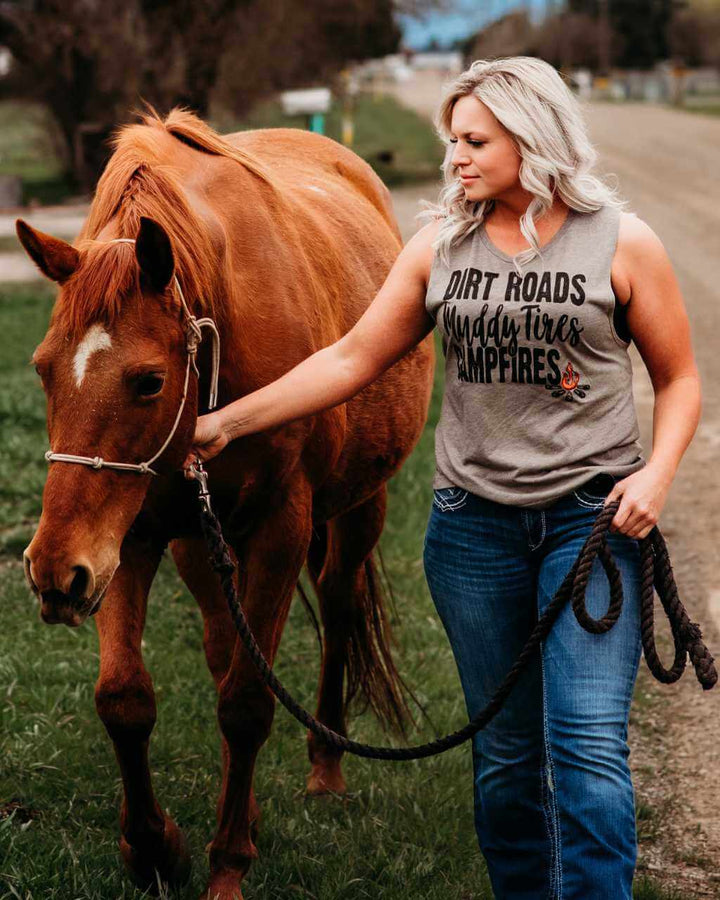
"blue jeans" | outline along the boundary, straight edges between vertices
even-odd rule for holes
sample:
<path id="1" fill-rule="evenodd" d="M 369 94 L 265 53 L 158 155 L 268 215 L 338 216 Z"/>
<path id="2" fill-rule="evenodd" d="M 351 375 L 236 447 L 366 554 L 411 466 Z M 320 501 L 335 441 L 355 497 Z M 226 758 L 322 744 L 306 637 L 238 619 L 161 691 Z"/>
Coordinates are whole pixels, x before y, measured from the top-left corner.
<path id="1" fill-rule="evenodd" d="M 594 636 L 580 627 L 568 602 L 500 712 L 473 740 L 475 826 L 496 899 L 507 900 L 631 900 L 637 849 L 634 795 L 628 764 L 627 730 L 631 700 L 641 652 L 639 542 L 619 533 L 610 533 L 607 541 L 623 578 L 624 603 L 621 616 L 609 633 Z M 545 610 L 576 558 L 608 493 L 617 479 L 603 473 L 543 510 L 498 504 L 456 487 L 435 490 L 424 546 L 424 565 L 429 588 L 455 656 L 470 718 L 475 716 L 488 702 L 518 656 L 540 614 Z M 587 588 L 586 603 L 589 615 L 600 619 L 608 609 L 609 584 L 599 559 L 595 560 Z"/>

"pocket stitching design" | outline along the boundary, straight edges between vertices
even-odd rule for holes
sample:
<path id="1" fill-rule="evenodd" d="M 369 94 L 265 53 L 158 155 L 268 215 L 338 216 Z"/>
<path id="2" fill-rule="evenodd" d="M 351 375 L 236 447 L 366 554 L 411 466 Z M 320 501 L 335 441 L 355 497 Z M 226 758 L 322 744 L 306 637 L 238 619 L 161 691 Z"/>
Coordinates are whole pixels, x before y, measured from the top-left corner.
<path id="1" fill-rule="evenodd" d="M 442 511 L 455 510 L 459 509 L 466 503 L 469 491 L 457 488 L 458 494 L 456 495 L 451 494 L 447 497 L 442 497 L 439 492 L 442 490 L 448 490 L 448 488 L 443 489 L 435 489 L 433 493 L 433 504 Z"/>
<path id="2" fill-rule="evenodd" d="M 603 506 L 607 497 L 619 479 L 615 476 L 603 472 L 614 482 L 605 495 L 601 496 L 591 494 L 587 491 L 580 488 L 573 491 L 574 496 L 581 504 L 595 508 Z"/>
<path id="3" fill-rule="evenodd" d="M 573 494 L 578 502 L 587 508 L 596 509 L 604 506 L 606 497 L 593 497 L 593 496 L 581 491 L 573 491 Z"/>

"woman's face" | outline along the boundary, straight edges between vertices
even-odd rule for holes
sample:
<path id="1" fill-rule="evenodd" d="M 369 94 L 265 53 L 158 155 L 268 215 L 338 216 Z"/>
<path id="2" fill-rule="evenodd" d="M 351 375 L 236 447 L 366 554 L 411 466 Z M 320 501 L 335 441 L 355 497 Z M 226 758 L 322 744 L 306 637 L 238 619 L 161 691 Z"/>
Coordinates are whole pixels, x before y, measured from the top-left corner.
<path id="1" fill-rule="evenodd" d="M 464 189 L 467 200 L 476 201 L 499 198 L 520 188 L 519 173 L 521 158 L 509 134 L 486 106 L 471 94 L 457 100 L 452 111 L 451 123 L 452 163 L 456 167 Z"/>

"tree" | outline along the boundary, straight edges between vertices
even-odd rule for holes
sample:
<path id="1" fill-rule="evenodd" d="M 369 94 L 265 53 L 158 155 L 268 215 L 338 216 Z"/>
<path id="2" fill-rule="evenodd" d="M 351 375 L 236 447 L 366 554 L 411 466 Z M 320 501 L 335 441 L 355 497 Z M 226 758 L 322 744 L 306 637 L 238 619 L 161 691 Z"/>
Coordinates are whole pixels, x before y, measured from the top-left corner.
<path id="1" fill-rule="evenodd" d="M 720 5 L 713 7 L 682 10 L 674 18 L 669 36 L 670 49 L 672 56 L 681 60 L 690 66 L 711 66 L 720 67 Z"/>
<path id="2" fill-rule="evenodd" d="M 569 0 L 568 7 L 571 12 L 584 13 L 596 20 L 600 19 L 602 5 L 606 8 L 612 35 L 610 62 L 617 67 L 640 69 L 651 68 L 656 62 L 670 57 L 669 30 L 675 12 L 686 4 L 682 0 Z"/>
<path id="3" fill-rule="evenodd" d="M 205 116 L 222 72 L 236 73 L 235 108 L 246 109 L 265 92 L 327 77 L 351 60 L 386 54 L 397 48 L 401 34 L 395 24 L 393 0 L 262 0 L 23 0 L 0 0 L 0 43 L 10 50 L 16 63 L 11 82 L 23 95 L 45 103 L 58 123 L 64 142 L 67 166 L 86 189 L 94 184 L 108 154 L 107 138 L 117 124 L 123 122 L 142 97 L 162 110 L 180 102 Z"/>
<path id="4" fill-rule="evenodd" d="M 601 49 L 603 42 L 601 31 L 606 25 L 584 13 L 568 12 L 549 17 L 540 25 L 534 39 L 536 54 L 558 68 L 584 68 L 596 71 L 601 68 Z"/>

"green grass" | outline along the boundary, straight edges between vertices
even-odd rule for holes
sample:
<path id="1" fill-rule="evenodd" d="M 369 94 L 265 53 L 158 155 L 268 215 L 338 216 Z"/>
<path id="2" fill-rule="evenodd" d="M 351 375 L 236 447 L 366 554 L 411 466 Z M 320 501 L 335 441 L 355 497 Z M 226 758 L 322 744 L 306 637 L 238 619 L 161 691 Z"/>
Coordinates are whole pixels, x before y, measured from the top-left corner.
<path id="1" fill-rule="evenodd" d="M 75 630 L 43 626 L 23 578 L 20 556 L 38 518 L 46 469 L 42 454 L 47 444 L 42 394 L 28 358 L 45 331 L 54 291 L 47 286 L 0 286 L 0 385 L 0 592 L 3 615 L 0 654 L 0 900 L 134 900 L 141 896 L 124 875 L 117 850 L 120 781 L 111 745 L 94 711 L 93 688 L 98 668 L 98 643 L 92 623 Z M 246 883 L 248 900 L 383 898 L 387 900 L 490 900 L 492 894 L 473 830 L 470 752 L 466 746 L 429 761 L 392 764 L 346 757 L 344 768 L 350 792 L 346 798 L 306 799 L 303 788 L 308 767 L 303 729 L 279 707 L 270 739 L 259 756 L 254 786 L 262 809 L 259 852 Z M 166 559 L 153 585 L 143 655 L 155 681 L 159 714 L 151 745 L 151 764 L 157 797 L 187 833 L 195 866 L 190 884 L 173 895 L 178 900 L 197 899 L 208 878 L 204 847 L 212 837 L 220 771 L 214 690 L 202 656 L 200 613 Z M 436 730 L 425 724 L 410 739 L 418 743 L 459 726 L 465 721 L 464 703 L 448 644 L 429 597 L 421 563 L 423 535 L 431 501 L 434 426 L 438 416 L 443 381 L 439 366 L 428 427 L 402 472 L 391 482 L 388 518 L 381 545 L 397 602 L 399 619 L 394 622 L 401 671 L 429 712 Z M 280 677 L 304 704 L 313 708 L 319 663 L 316 637 L 300 604 L 294 603 L 275 666 Z M 372 717 L 366 714 L 352 720 L 350 736 L 378 744 L 388 740 Z M 647 900 L 677 900 L 651 880 L 638 877 L 635 896 Z M 640 826 L 651 825 L 653 811 L 640 805 Z"/>
<path id="2" fill-rule="evenodd" d="M 681 110 L 694 114 L 699 114 L 709 116 L 720 116 L 720 104 L 693 104 L 680 107 Z"/>
<path id="3" fill-rule="evenodd" d="M 633 883 L 633 896 L 634 900 L 688 900 L 688 894 L 675 890 L 662 888 L 655 880 L 647 876 L 638 876 Z"/>

